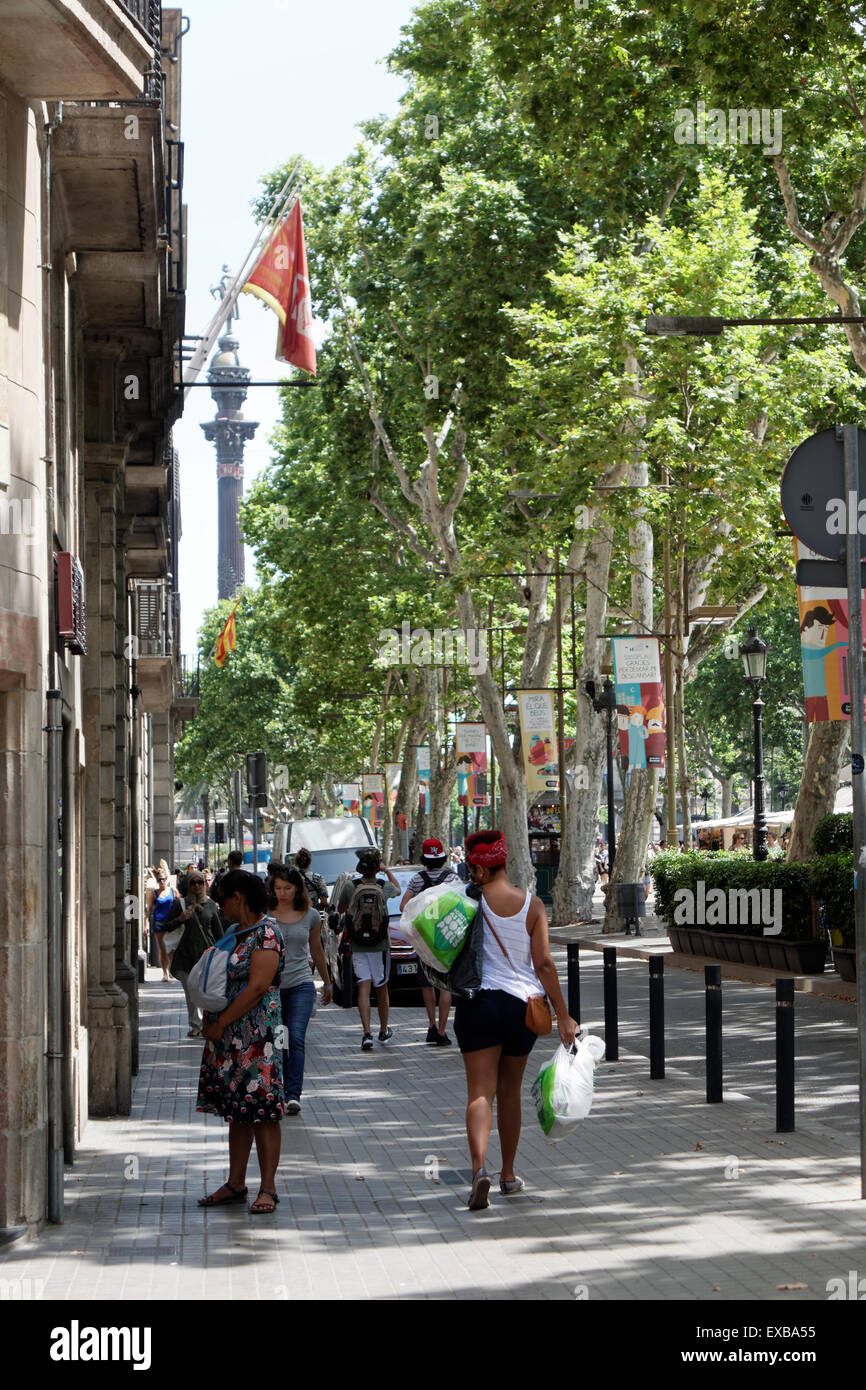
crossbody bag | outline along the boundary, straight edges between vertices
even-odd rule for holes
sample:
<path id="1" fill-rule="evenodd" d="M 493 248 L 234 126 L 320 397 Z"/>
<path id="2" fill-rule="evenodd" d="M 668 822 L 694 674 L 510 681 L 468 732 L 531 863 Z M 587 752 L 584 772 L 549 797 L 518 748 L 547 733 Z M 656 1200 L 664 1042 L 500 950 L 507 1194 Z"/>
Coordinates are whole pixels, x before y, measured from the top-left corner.
<path id="1" fill-rule="evenodd" d="M 525 1019 L 526 1027 L 537 1036 L 546 1036 L 552 1032 L 552 1022 L 550 1005 L 545 994 L 532 995 L 527 1001 Z M 484 921 L 492 933 L 502 952 L 518 979 L 517 971 L 510 957 L 487 915 L 482 900 L 481 907 Z"/>

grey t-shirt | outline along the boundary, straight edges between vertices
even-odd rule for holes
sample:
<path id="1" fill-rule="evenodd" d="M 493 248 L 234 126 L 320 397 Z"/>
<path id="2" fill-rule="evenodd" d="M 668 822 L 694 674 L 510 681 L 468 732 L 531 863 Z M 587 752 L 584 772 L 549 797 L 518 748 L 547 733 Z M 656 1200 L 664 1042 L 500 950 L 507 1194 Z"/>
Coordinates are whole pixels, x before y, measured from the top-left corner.
<path id="1" fill-rule="evenodd" d="M 274 923 L 279 931 L 285 945 L 285 967 L 280 977 L 279 989 L 287 989 L 306 983 L 312 983 L 308 954 L 309 937 L 313 929 L 321 924 L 321 917 L 318 909 L 310 908 L 300 920 L 290 923 L 284 923 L 273 917 Z"/>

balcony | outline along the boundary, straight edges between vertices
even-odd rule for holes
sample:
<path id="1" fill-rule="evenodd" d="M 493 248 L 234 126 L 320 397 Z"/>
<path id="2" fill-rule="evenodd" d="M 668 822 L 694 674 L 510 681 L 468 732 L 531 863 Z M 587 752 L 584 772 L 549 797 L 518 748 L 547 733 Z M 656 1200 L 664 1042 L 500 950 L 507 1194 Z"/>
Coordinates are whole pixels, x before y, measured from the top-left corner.
<path id="1" fill-rule="evenodd" d="M 198 712 L 200 704 L 200 657 L 182 656 L 181 666 L 175 676 L 175 697 L 172 710 L 182 723 L 192 720 Z"/>
<path id="2" fill-rule="evenodd" d="M 167 584 L 140 582 L 132 586 L 133 653 L 135 658 L 135 682 L 139 689 L 142 711 L 148 713 L 166 712 L 171 709 L 174 697 L 173 658 L 173 627 L 170 590 Z"/>
<path id="3" fill-rule="evenodd" d="M 25 98 L 72 101 L 125 99 L 139 96 L 159 62 L 159 29 L 152 26 L 160 11 L 160 0 L 2 0 L 0 7 L 0 80 Z"/>

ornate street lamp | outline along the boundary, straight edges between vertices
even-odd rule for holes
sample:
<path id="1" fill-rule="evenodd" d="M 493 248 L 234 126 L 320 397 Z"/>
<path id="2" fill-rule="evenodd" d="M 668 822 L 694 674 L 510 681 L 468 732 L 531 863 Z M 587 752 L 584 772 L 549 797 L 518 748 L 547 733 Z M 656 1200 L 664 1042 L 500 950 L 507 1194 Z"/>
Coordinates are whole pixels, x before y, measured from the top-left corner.
<path id="1" fill-rule="evenodd" d="M 760 690 L 766 676 L 768 646 L 758 635 L 755 627 L 750 627 L 746 642 L 740 645 L 740 654 L 743 660 L 745 675 L 753 694 L 754 746 L 754 782 L 755 786 L 754 807 L 753 858 L 757 861 L 765 861 L 768 857 L 767 828 L 765 816 L 762 734 L 762 719 L 764 704 L 760 697 Z"/>
<path id="2" fill-rule="evenodd" d="M 613 733 L 616 702 L 615 685 L 606 677 L 600 691 L 595 680 L 584 680 L 584 689 L 597 713 L 606 713 L 607 775 L 607 812 L 608 872 L 612 875 L 616 850 L 615 811 L 613 777 Z"/>

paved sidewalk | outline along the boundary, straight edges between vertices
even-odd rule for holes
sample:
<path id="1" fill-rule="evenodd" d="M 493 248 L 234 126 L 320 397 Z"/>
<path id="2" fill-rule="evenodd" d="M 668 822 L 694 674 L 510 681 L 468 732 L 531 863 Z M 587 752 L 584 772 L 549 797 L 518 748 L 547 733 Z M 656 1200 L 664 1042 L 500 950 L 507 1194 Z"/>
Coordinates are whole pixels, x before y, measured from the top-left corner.
<path id="1" fill-rule="evenodd" d="M 470 1174 L 463 1127 L 465 1089 L 459 1052 L 424 1047 L 424 1011 L 406 1007 L 393 1010 L 394 1043 L 362 1055 L 357 1012 L 320 1008 L 309 1029 L 306 1091 L 301 1116 L 286 1119 L 278 1187 L 282 1202 L 273 1217 L 250 1217 L 244 1205 L 202 1212 L 195 1199 L 224 1179 L 227 1149 L 225 1125 L 193 1110 L 200 1048 L 184 1038 L 186 1019 L 180 987 L 159 984 L 152 970 L 142 992 L 142 1064 L 130 1118 L 91 1122 L 67 1182 L 68 1220 L 33 1240 L 0 1250 L 0 1281 L 39 1281 L 26 1286 L 46 1299 L 358 1298 L 662 1300 L 824 1300 L 828 1280 L 866 1269 L 866 1248 L 855 1136 L 807 1122 L 795 1135 L 775 1136 L 773 1109 L 764 1098 L 727 1099 L 723 1106 L 707 1106 L 695 1071 L 651 1084 L 646 1059 L 631 1052 L 618 1063 L 600 1063 L 593 1114 L 558 1144 L 543 1139 L 527 1091 L 552 1043 L 540 1041 L 527 1070 L 525 1124 L 518 1164 L 529 1185 L 526 1195 L 507 1201 L 494 1194 L 489 1211 L 471 1214 L 465 1206 Z M 253 1193 L 258 1175 L 254 1157 L 248 1177 Z M 498 1166 L 495 1141 L 488 1168 Z"/>

